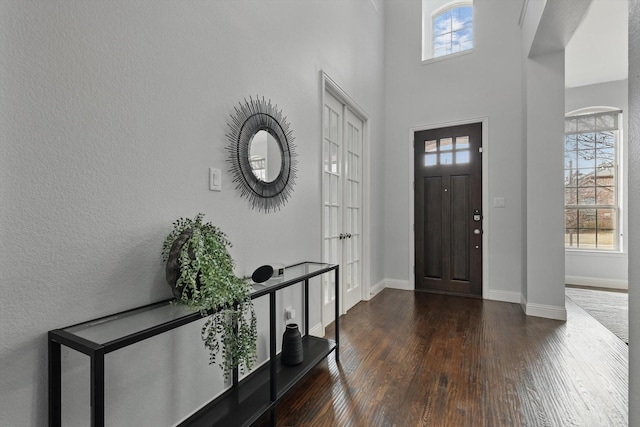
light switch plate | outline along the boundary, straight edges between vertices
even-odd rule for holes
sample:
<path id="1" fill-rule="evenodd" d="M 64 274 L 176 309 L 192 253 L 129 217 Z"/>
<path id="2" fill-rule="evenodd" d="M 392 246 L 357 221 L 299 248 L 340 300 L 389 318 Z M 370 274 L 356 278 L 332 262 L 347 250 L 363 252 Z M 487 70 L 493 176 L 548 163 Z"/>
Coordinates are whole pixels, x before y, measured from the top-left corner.
<path id="1" fill-rule="evenodd" d="M 504 208 L 505 206 L 505 198 L 503 197 L 495 197 L 493 200 L 493 204 L 494 208 Z"/>
<path id="2" fill-rule="evenodd" d="M 211 191 L 221 191 L 221 170 L 216 168 L 209 168 L 209 187 Z"/>

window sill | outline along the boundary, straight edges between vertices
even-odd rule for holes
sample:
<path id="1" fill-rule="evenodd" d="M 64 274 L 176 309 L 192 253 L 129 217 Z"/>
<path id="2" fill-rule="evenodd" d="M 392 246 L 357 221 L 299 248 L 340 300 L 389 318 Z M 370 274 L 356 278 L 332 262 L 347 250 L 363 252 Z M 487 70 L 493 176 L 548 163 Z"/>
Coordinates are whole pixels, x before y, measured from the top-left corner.
<path id="1" fill-rule="evenodd" d="M 618 258 L 625 257 L 626 253 L 620 250 L 604 250 L 582 249 L 569 249 L 565 248 L 565 254 L 572 256 L 592 256 L 603 257 Z"/>
<path id="2" fill-rule="evenodd" d="M 473 53 L 473 49 L 469 49 L 464 51 L 450 54 L 438 57 L 434 57 L 425 59 L 422 60 L 422 65 L 427 65 L 447 60 L 456 58 L 467 55 Z"/>

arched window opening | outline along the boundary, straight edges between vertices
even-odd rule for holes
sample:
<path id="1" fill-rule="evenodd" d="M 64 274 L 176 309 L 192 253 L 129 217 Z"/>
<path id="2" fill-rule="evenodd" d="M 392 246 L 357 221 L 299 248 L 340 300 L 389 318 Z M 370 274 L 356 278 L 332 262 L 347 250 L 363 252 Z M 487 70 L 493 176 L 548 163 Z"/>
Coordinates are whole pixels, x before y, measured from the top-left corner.
<path id="1" fill-rule="evenodd" d="M 474 46 L 473 27 L 473 4 L 469 1 L 462 1 L 449 2 L 442 0 L 423 0 L 423 60 L 441 57 L 471 50 Z"/>

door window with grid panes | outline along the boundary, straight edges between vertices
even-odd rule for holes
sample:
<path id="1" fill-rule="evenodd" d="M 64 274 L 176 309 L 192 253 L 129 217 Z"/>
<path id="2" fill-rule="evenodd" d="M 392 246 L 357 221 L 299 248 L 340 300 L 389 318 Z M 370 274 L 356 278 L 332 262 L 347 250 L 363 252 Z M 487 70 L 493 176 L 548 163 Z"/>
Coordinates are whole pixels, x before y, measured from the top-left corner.
<path id="1" fill-rule="evenodd" d="M 579 115 L 567 117 L 565 121 L 564 162 L 565 208 L 565 247 L 569 249 L 608 250 L 617 250 L 619 246 L 618 165 L 619 111 Z"/>

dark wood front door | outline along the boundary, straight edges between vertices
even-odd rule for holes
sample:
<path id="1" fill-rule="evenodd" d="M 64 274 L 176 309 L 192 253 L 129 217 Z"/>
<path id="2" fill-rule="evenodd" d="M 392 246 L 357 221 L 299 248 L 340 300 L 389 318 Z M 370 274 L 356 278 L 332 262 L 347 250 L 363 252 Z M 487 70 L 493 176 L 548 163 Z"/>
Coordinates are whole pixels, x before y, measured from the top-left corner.
<path id="1" fill-rule="evenodd" d="M 415 210 L 415 281 L 417 290 L 476 296 L 482 296 L 482 123 L 478 123 L 414 132 Z"/>

